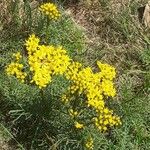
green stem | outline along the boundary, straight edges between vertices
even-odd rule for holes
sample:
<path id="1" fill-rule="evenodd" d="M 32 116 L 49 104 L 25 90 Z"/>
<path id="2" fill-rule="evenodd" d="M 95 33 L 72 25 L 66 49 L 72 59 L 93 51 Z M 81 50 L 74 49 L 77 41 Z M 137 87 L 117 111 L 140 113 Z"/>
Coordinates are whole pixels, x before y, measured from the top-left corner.
<path id="1" fill-rule="evenodd" d="M 41 102 L 42 106 L 44 109 L 42 110 L 45 110 L 46 106 L 46 102 L 44 96 L 44 90 L 42 89 L 40 90 Z"/>
<path id="2" fill-rule="evenodd" d="M 41 97 L 42 101 L 44 98 L 44 93 L 43 89 L 40 90 Z"/>
<path id="3" fill-rule="evenodd" d="M 41 99 L 42 113 L 44 116 L 44 118 L 47 117 L 48 113 L 47 114 L 49 106 L 47 99 L 45 95 L 45 93 L 44 89 L 41 89 L 40 92 Z"/>
<path id="4" fill-rule="evenodd" d="M 49 43 L 49 30 L 50 20 L 48 16 L 46 19 L 46 42 Z"/>

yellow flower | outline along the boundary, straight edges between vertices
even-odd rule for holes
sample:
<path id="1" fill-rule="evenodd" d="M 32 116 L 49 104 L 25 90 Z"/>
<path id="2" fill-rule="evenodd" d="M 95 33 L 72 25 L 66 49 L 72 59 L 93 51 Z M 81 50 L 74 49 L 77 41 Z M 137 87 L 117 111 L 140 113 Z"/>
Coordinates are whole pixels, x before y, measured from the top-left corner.
<path id="1" fill-rule="evenodd" d="M 7 66 L 6 67 L 6 71 L 7 75 L 12 75 L 16 76 L 16 78 L 21 80 L 21 82 L 24 82 L 25 78 L 27 75 L 26 73 L 22 71 L 23 67 L 23 65 L 19 63 L 11 62 L 13 63 L 11 63 Z"/>
<path id="2" fill-rule="evenodd" d="M 74 109 L 69 109 L 69 112 L 70 116 L 74 117 L 78 115 L 78 112 L 73 110 Z"/>
<path id="3" fill-rule="evenodd" d="M 22 57 L 20 53 L 21 52 L 16 52 L 18 53 L 14 53 L 13 56 L 17 62 L 22 58 Z"/>
<path id="4" fill-rule="evenodd" d="M 101 75 L 105 78 L 111 80 L 113 80 L 115 78 L 116 74 L 115 68 L 107 64 L 102 64 L 101 62 L 97 61 L 97 64 L 101 71 Z"/>
<path id="5" fill-rule="evenodd" d="M 69 100 L 67 96 L 68 95 L 63 94 L 61 98 L 62 102 L 67 103 Z"/>
<path id="6" fill-rule="evenodd" d="M 103 128 L 104 133 L 106 130 L 107 132 L 107 127 L 105 125 Z"/>
<path id="7" fill-rule="evenodd" d="M 116 91 L 114 87 L 113 82 L 110 80 L 104 79 L 103 81 L 102 79 L 101 87 L 103 90 L 104 95 L 114 97 L 116 95 Z"/>
<path id="8" fill-rule="evenodd" d="M 39 8 L 39 10 L 49 17 L 51 19 L 57 20 L 60 16 L 60 14 L 56 6 L 57 5 L 55 5 L 52 3 L 44 3 L 46 4 L 42 4 Z"/>
<path id="9" fill-rule="evenodd" d="M 93 139 L 90 137 L 87 141 L 85 145 L 85 147 L 89 150 L 93 150 L 93 146 L 94 148 L 93 143 Z"/>
<path id="10" fill-rule="evenodd" d="M 37 49 L 38 48 L 39 40 L 40 42 L 39 38 L 36 37 L 35 34 L 34 34 L 30 35 L 31 36 L 27 39 L 29 40 L 26 40 L 25 45 L 29 55 L 33 54 Z"/>
<path id="11" fill-rule="evenodd" d="M 75 122 L 75 126 L 77 129 L 81 129 L 85 126 L 84 125 L 78 122 Z"/>

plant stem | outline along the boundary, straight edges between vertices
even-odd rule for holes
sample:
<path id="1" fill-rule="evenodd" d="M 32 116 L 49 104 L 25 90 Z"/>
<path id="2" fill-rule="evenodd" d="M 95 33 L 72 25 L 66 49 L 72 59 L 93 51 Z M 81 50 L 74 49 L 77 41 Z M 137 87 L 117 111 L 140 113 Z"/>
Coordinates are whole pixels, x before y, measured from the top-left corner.
<path id="1" fill-rule="evenodd" d="M 49 43 L 49 29 L 50 21 L 49 17 L 46 17 L 46 42 Z"/>

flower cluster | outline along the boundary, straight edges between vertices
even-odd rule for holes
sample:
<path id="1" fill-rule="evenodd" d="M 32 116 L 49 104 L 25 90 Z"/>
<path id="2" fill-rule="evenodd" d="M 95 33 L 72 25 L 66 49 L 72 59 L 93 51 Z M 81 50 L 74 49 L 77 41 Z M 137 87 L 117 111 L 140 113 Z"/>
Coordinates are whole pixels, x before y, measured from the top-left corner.
<path id="1" fill-rule="evenodd" d="M 43 88 L 47 86 L 52 80 L 52 76 L 57 75 L 63 75 L 71 82 L 70 86 L 67 92 L 70 95 L 63 95 L 62 98 L 65 103 L 66 104 L 70 103 L 69 114 L 74 119 L 75 123 L 75 127 L 80 129 L 87 125 L 84 122 L 84 126 L 81 122 L 81 119 L 78 119 L 78 116 L 80 116 L 74 107 L 70 102 L 71 97 L 69 96 L 71 95 L 74 97 L 80 97 L 80 95 L 84 96 L 83 103 L 90 109 L 94 110 L 95 114 L 92 120 L 93 124 L 101 131 L 106 131 L 110 127 L 115 126 L 121 124 L 120 118 L 114 115 L 113 111 L 108 109 L 106 106 L 105 101 L 108 97 L 114 97 L 116 93 L 114 86 L 113 81 L 116 75 L 115 68 L 107 64 L 104 64 L 98 61 L 97 64 L 100 71 L 95 74 L 90 67 L 84 68 L 81 63 L 75 62 L 68 56 L 66 51 L 60 46 L 56 47 L 52 45 L 43 45 L 39 44 L 41 40 L 33 34 L 26 40 L 25 44 L 28 54 L 28 62 L 32 76 L 31 83 L 35 83 L 39 88 Z M 20 53 L 17 53 L 13 55 L 17 62 L 9 64 L 6 69 L 8 75 L 14 75 L 23 82 L 27 74 L 22 71 L 24 66 L 18 62 L 22 57 Z"/>
<path id="2" fill-rule="evenodd" d="M 118 116 L 114 116 L 113 113 L 113 111 L 108 109 L 106 106 L 105 108 L 102 109 L 104 110 L 98 110 L 97 115 L 98 113 L 97 117 L 94 118 L 94 123 L 99 130 L 102 131 L 106 131 L 108 128 L 109 125 L 111 127 L 116 125 L 116 126 L 121 124 L 120 118 Z"/>
<path id="3" fill-rule="evenodd" d="M 101 76 L 109 80 L 113 80 L 116 76 L 116 72 L 114 67 L 113 67 L 108 64 L 104 64 L 98 61 L 97 64 L 99 68 L 101 71 Z"/>
<path id="4" fill-rule="evenodd" d="M 10 63 L 6 68 L 6 71 L 7 75 L 12 75 L 16 76 L 17 79 L 21 80 L 21 82 L 24 82 L 25 78 L 27 75 L 24 71 L 23 73 L 23 66 L 20 62 L 19 64 L 19 61 L 22 57 L 20 53 L 21 52 L 16 52 L 18 53 L 14 53 L 13 56 L 15 60 L 15 61 Z"/>
<path id="5" fill-rule="evenodd" d="M 99 72 L 94 73 L 91 67 L 83 67 L 81 63 L 73 61 L 67 54 L 67 51 L 60 46 L 44 45 L 40 44 L 40 39 L 33 34 L 26 40 L 25 44 L 28 56 L 27 60 L 28 62 L 28 66 L 30 71 L 28 79 L 31 79 L 29 83 L 35 83 L 40 89 L 45 87 L 51 82 L 54 75 L 64 75 L 66 79 L 70 80 L 70 85 L 66 93 L 62 94 L 62 100 L 67 107 L 70 117 L 74 123 L 74 127 L 80 131 L 88 126 L 93 126 L 103 132 L 109 129 L 110 127 L 120 125 L 121 123 L 120 118 L 114 115 L 113 111 L 109 109 L 106 105 L 108 97 L 114 97 L 116 94 L 116 92 L 113 81 L 116 76 L 115 68 L 107 64 L 104 64 L 98 61 L 97 65 L 99 69 Z M 6 68 L 7 75 L 13 75 L 22 82 L 24 82 L 27 75 L 24 71 L 24 66 L 19 62 L 22 57 L 20 52 L 13 54 L 14 61 L 9 64 Z M 51 3 L 46 3 L 41 5 L 39 9 L 51 19 L 57 20 L 61 16 L 55 5 Z M 85 146 L 87 149 L 92 150 L 94 146 L 93 145 L 93 140 L 91 137 L 86 141 Z M 86 116 L 87 111 L 93 112 Z M 90 121 L 88 123 L 88 116 Z M 90 116 L 92 113 L 92 117 Z"/>
<path id="6" fill-rule="evenodd" d="M 77 129 L 81 129 L 85 126 L 84 125 L 76 121 L 75 122 L 75 126 Z"/>
<path id="7" fill-rule="evenodd" d="M 93 150 L 93 140 L 91 136 L 87 141 L 85 145 L 85 147 L 89 150 Z"/>
<path id="8" fill-rule="evenodd" d="M 16 61 L 19 62 L 19 61 L 22 57 L 20 53 L 21 52 L 16 52 L 18 53 L 14 53 L 13 56 Z"/>
<path id="9" fill-rule="evenodd" d="M 27 39 L 29 40 L 26 40 L 25 45 L 29 56 L 32 55 L 36 50 L 37 52 L 37 50 L 40 40 L 39 38 L 34 35 L 36 34 L 34 34 L 30 35 L 31 36 Z"/>
<path id="10" fill-rule="evenodd" d="M 39 7 L 39 10 L 49 17 L 51 19 L 57 20 L 60 16 L 60 14 L 56 6 L 57 5 L 55 5 L 52 3 L 46 3 L 42 5 Z"/>
<path id="11" fill-rule="evenodd" d="M 70 59 L 65 50 L 60 46 L 59 47 L 55 47 L 51 45 L 50 46 L 40 45 L 39 42 L 40 41 L 35 35 L 31 35 L 25 44 L 28 52 L 28 62 L 30 66 L 30 71 L 31 71 L 33 75 L 31 83 L 32 82 L 36 82 L 34 83 L 40 87 L 38 88 L 42 88 L 47 86 L 51 81 L 51 79 L 52 75 L 56 75 L 61 74 L 61 75 L 66 71 L 68 66 L 70 63 Z"/>
<path id="12" fill-rule="evenodd" d="M 78 114 L 78 112 L 73 110 L 74 109 L 69 109 L 69 112 L 70 116 L 74 117 L 73 118 L 77 116 Z"/>
<path id="13" fill-rule="evenodd" d="M 72 83 L 69 89 L 71 94 L 75 95 L 79 95 L 83 94 L 86 98 L 85 102 L 89 108 L 93 108 L 96 112 L 96 117 L 93 118 L 93 121 L 96 127 L 102 131 L 106 131 L 107 130 L 109 126 L 113 126 L 121 124 L 120 118 L 116 116 L 113 115 L 113 111 L 109 110 L 105 105 L 105 99 L 108 97 L 114 97 L 116 93 L 116 91 L 113 84 L 113 78 L 114 80 L 116 74 L 115 70 L 116 69 L 111 66 L 107 64 L 102 64 L 102 63 L 98 61 L 97 63 L 100 70 L 101 71 L 97 73 L 93 73 L 92 69 L 90 67 L 82 68 L 81 64 L 77 62 L 73 62 L 69 65 L 67 70 L 65 73 L 66 78 L 72 81 Z"/>

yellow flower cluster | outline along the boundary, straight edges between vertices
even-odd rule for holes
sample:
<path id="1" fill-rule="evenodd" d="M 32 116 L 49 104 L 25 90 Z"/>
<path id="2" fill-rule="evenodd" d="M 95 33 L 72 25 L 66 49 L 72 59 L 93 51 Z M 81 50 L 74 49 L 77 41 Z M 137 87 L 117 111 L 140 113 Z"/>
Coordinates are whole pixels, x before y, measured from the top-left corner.
<path id="1" fill-rule="evenodd" d="M 116 76 L 116 72 L 114 67 L 113 67 L 108 64 L 104 64 L 98 61 L 97 64 L 99 68 L 101 71 L 101 76 L 109 80 L 113 80 Z"/>
<path id="2" fill-rule="evenodd" d="M 66 52 L 61 46 L 57 47 L 51 46 L 53 45 L 47 46 L 43 45 L 39 45 L 39 41 L 40 41 L 35 35 L 31 35 L 25 44 L 29 55 L 28 58 L 28 62 L 30 66 L 30 70 L 33 74 L 33 77 L 31 82 L 36 82 L 34 83 L 40 87 L 38 88 L 43 88 L 47 86 L 51 81 L 51 76 L 54 75 L 62 74 L 66 71 L 68 66 L 70 63 L 70 59 Z"/>
<path id="3" fill-rule="evenodd" d="M 75 127 L 78 129 L 82 129 L 84 126 L 84 125 L 76 121 L 75 123 Z"/>
<path id="4" fill-rule="evenodd" d="M 14 53 L 13 56 L 17 62 L 22 58 L 22 57 L 20 53 L 21 52 L 16 52 L 18 53 Z"/>
<path id="5" fill-rule="evenodd" d="M 26 40 L 25 44 L 29 57 L 31 55 L 36 51 L 37 51 L 38 46 L 40 41 L 38 37 L 35 36 L 35 34 L 33 34 L 29 36 L 28 40 Z"/>
<path id="6" fill-rule="evenodd" d="M 121 122 L 119 117 L 115 116 L 113 116 L 113 111 L 108 109 L 108 108 L 105 107 L 103 110 L 99 110 L 98 115 L 98 116 L 94 118 L 95 124 L 97 128 L 101 131 L 106 131 L 108 128 L 108 126 L 112 127 L 113 126 L 121 125 Z"/>
<path id="7" fill-rule="evenodd" d="M 78 112 L 73 110 L 74 109 L 69 109 L 69 112 L 70 116 L 74 118 L 75 117 L 78 115 Z"/>
<path id="8" fill-rule="evenodd" d="M 27 75 L 25 72 L 22 72 L 23 66 L 22 64 L 18 63 L 16 63 L 12 62 L 12 63 L 8 65 L 6 69 L 6 73 L 9 75 L 13 75 L 17 77 L 16 78 L 21 80 L 21 82 L 24 82 L 25 78 Z"/>
<path id="9" fill-rule="evenodd" d="M 62 102 L 66 104 L 67 102 L 68 104 L 69 99 L 66 94 L 63 94 L 61 97 Z"/>
<path id="10" fill-rule="evenodd" d="M 27 75 L 26 73 L 21 70 L 23 70 L 23 66 L 20 62 L 19 64 L 19 61 L 22 57 L 20 53 L 21 52 L 16 52 L 18 53 L 14 53 L 13 56 L 14 57 L 16 62 L 12 62 L 6 67 L 6 71 L 7 75 L 12 75 L 16 76 L 17 79 L 21 80 L 21 82 L 24 82 L 25 78 Z"/>
<path id="11" fill-rule="evenodd" d="M 90 137 L 87 141 L 85 145 L 85 147 L 89 150 L 93 150 L 93 146 L 94 148 L 93 143 L 93 139 Z"/>
<path id="12" fill-rule="evenodd" d="M 121 124 L 120 118 L 116 116 L 113 116 L 113 112 L 107 108 L 106 109 L 105 103 L 105 99 L 108 97 L 114 97 L 116 93 L 116 91 L 113 84 L 113 80 L 115 77 L 116 73 L 114 68 L 107 64 L 103 64 L 98 61 L 97 63 L 100 70 L 101 71 L 97 73 L 93 73 L 92 69 L 90 67 L 84 68 L 83 69 L 81 64 L 77 62 L 74 62 L 69 65 L 67 70 L 65 74 L 67 79 L 71 80 L 73 82 L 72 83 L 69 89 L 71 94 L 79 94 L 77 95 L 84 94 L 86 97 L 86 102 L 88 106 L 88 107 L 93 108 L 96 110 L 97 116 L 98 117 L 94 118 L 94 123 L 98 129 L 102 131 L 106 131 L 109 126 L 112 126 Z"/>
<path id="13" fill-rule="evenodd" d="M 46 3 L 42 5 L 39 7 L 39 10 L 49 17 L 51 19 L 57 20 L 60 16 L 60 14 L 56 6 L 57 5 L 55 5 L 52 3 Z"/>
<path id="14" fill-rule="evenodd" d="M 101 71 L 100 73 L 102 78 L 101 85 L 102 90 L 103 88 L 103 93 L 105 96 L 109 96 L 114 97 L 116 95 L 116 91 L 113 84 L 112 80 L 114 79 L 116 75 L 115 68 L 107 64 L 102 64 L 102 63 L 98 61 L 97 64 L 99 68 Z"/>

